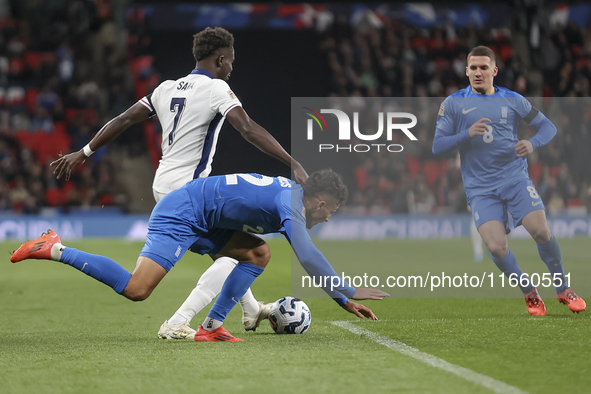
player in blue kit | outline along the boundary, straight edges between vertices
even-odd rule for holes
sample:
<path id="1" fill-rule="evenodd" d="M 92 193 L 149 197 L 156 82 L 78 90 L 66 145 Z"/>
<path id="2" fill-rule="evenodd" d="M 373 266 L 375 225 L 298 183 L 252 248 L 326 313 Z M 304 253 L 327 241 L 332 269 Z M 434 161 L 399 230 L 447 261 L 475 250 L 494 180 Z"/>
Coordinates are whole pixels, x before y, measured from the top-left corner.
<path id="1" fill-rule="evenodd" d="M 228 277 L 206 320 L 195 336 L 195 341 L 238 341 L 221 326 L 226 315 L 244 294 L 258 275 L 262 273 L 270 258 L 270 250 L 265 242 L 250 232 L 261 234 L 280 232 L 286 236 L 305 270 L 313 277 L 339 277 L 330 264 L 314 245 L 306 230 L 321 222 L 328 221 L 332 215 L 347 198 L 347 189 L 338 175 L 329 169 L 313 173 L 303 187 L 283 177 L 274 178 L 256 174 L 236 174 L 197 179 L 168 194 L 158 202 L 150 216 L 148 238 L 137 261 L 135 270 L 131 274 L 116 262 L 104 256 L 94 255 L 63 246 L 57 234 L 51 230 L 40 237 L 23 245 L 12 254 L 11 261 L 16 262 L 26 259 L 45 259 L 63 262 L 108 285 L 118 293 L 134 301 L 145 300 L 166 274 L 189 249 L 197 253 L 232 257 L 240 262 Z M 360 317 L 377 319 L 370 309 L 347 299 L 381 299 L 389 294 L 377 289 L 357 289 L 340 279 L 337 287 L 324 289 L 344 309 Z"/>
<path id="2" fill-rule="evenodd" d="M 478 230 L 489 250 L 494 262 L 507 277 L 521 279 L 523 274 L 514 255 L 508 247 L 506 234 L 510 232 L 508 224 L 508 212 L 512 216 L 516 226 L 523 225 L 536 242 L 541 259 L 545 262 L 553 278 L 558 300 L 577 313 L 586 309 L 586 302 L 569 288 L 565 280 L 565 274 L 560 248 L 547 223 L 544 205 L 529 176 L 526 156 L 550 141 L 556 135 L 556 127 L 524 97 L 515 92 L 494 85 L 493 81 L 498 71 L 494 52 L 486 46 L 475 47 L 468 55 L 466 73 L 470 81 L 469 86 L 451 95 L 442 102 L 438 115 L 433 146 L 433 154 L 444 153 L 457 148 L 461 157 L 461 172 L 468 201 Z M 524 279 L 519 285 L 524 294 L 528 311 L 533 315 L 546 315 L 546 308 L 536 288 Z M 538 130 L 535 136 L 528 140 L 517 140 L 518 124 L 522 119 Z"/>
<path id="3" fill-rule="evenodd" d="M 308 176 L 304 168 L 286 152 L 270 133 L 251 119 L 242 107 L 242 103 L 227 83 L 234 69 L 235 55 L 233 34 L 220 27 L 205 29 L 193 36 L 193 54 L 196 64 L 191 73 L 176 80 L 163 81 L 153 92 L 139 100 L 136 104 L 104 126 L 84 149 L 63 156 L 51 163 L 58 178 L 64 175 L 68 180 L 72 170 L 83 163 L 95 151 L 114 139 L 132 125 L 142 122 L 156 115 L 162 127 L 162 156 L 153 181 L 153 193 L 156 203 L 169 192 L 182 186 L 192 179 L 206 177 L 211 173 L 218 138 L 226 118 L 241 136 L 265 153 L 276 158 L 293 169 L 295 181 L 303 184 Z M 215 256 L 214 262 L 203 274 L 187 299 L 175 313 L 159 327 L 158 337 L 168 339 L 185 339 L 195 335 L 195 331 L 189 325 L 193 316 L 207 306 L 219 293 L 226 278 L 238 262 L 226 256 Z M 244 330 L 255 330 L 262 320 L 267 318 L 270 305 L 256 300 L 250 289 L 240 301 L 243 312 Z"/>

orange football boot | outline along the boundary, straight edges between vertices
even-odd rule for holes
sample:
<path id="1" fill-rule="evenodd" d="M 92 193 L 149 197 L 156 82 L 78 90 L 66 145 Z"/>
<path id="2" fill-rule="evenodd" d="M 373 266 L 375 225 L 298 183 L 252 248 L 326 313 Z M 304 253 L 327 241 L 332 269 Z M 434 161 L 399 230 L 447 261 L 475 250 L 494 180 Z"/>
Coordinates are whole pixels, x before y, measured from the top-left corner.
<path id="1" fill-rule="evenodd" d="M 195 341 L 243 341 L 242 339 L 236 338 L 233 336 L 226 330 L 221 326 L 216 329 L 208 331 L 203 329 L 202 325 L 199 325 L 198 331 L 195 335 Z"/>
<path id="2" fill-rule="evenodd" d="M 545 305 L 538 292 L 536 287 L 529 292 L 524 294 L 527 308 L 530 315 L 535 316 L 546 316 L 546 309 Z"/>
<path id="3" fill-rule="evenodd" d="M 45 233 L 43 233 L 40 237 L 21 245 L 11 256 L 10 261 L 13 263 L 19 262 L 26 259 L 40 259 L 51 260 L 51 249 L 54 244 L 61 243 L 59 235 L 50 229 Z"/>
<path id="4" fill-rule="evenodd" d="M 568 306 L 570 310 L 574 313 L 574 312 L 578 313 L 586 310 L 586 302 L 569 288 L 566 289 L 566 290 L 556 295 L 559 302 Z"/>

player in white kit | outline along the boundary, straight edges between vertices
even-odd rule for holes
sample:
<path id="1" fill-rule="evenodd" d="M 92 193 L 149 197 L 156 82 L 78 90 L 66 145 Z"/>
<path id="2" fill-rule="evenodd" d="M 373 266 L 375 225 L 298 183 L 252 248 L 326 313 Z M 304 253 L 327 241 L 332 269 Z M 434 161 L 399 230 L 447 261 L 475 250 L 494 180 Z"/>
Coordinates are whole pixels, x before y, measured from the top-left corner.
<path id="1" fill-rule="evenodd" d="M 112 140 L 129 127 L 157 115 L 162 127 L 162 156 L 153 183 L 154 197 L 157 203 L 162 197 L 193 179 L 206 177 L 210 174 L 217 141 L 224 119 L 228 119 L 231 124 L 248 141 L 264 152 L 276 158 L 293 169 L 296 182 L 303 184 L 308 176 L 300 163 L 293 159 L 265 129 L 249 118 L 238 99 L 226 82 L 230 76 L 235 58 L 233 35 L 221 27 L 205 29 L 194 36 L 193 54 L 197 62 L 196 68 L 188 75 L 175 81 L 170 80 L 162 82 L 152 93 L 144 97 L 126 111 L 108 122 L 82 150 L 66 155 L 51 163 L 58 178 L 65 175 L 68 180 L 72 169 L 81 164 L 95 151 Z M 197 285 L 175 315 L 161 326 L 158 335 L 166 339 L 193 339 L 195 332 L 189 325 L 191 319 L 218 295 L 225 280 L 238 262 L 228 257 L 211 256 L 215 261 L 201 277 Z M 261 321 L 268 316 L 268 306 L 256 300 L 249 289 L 240 301 L 243 311 L 243 323 L 246 330 L 255 330 Z"/>

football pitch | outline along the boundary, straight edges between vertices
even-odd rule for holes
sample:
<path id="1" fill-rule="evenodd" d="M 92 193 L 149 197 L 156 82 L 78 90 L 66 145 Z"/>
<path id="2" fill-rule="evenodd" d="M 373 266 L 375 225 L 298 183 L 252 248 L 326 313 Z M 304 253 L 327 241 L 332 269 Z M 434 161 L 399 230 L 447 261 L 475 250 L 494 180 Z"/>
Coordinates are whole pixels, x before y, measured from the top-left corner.
<path id="1" fill-rule="evenodd" d="M 312 326 L 305 335 L 276 335 L 265 320 L 256 332 L 244 332 L 241 328 L 239 307 L 232 310 L 224 325 L 231 333 L 245 340 L 241 343 L 206 343 L 167 341 L 157 338 L 158 328 L 180 305 L 211 261 L 188 252 L 146 301 L 135 303 L 123 298 L 104 285 L 61 263 L 29 260 L 16 264 L 9 263 L 9 253 L 19 245 L 11 241 L 0 245 L 4 258 L 0 266 L 0 393 L 168 393 L 201 392 L 263 393 L 267 392 L 356 393 L 372 392 L 453 393 L 527 392 L 532 393 L 584 393 L 591 387 L 591 344 L 590 311 L 574 314 L 551 297 L 545 296 L 548 315 L 544 317 L 529 317 L 522 298 L 393 298 L 380 301 L 360 301 L 372 309 L 380 319 L 376 322 L 359 319 L 341 309 L 330 299 L 304 299 L 312 311 Z M 462 262 L 473 266 L 469 239 L 454 240 L 318 242 L 318 247 L 341 251 L 342 259 L 367 250 L 366 257 L 392 254 L 393 264 L 410 264 L 417 259 L 430 259 L 444 267 Z M 282 239 L 269 240 L 273 256 L 265 272 L 252 286 L 257 299 L 269 302 L 291 293 L 291 253 L 288 243 Z M 109 256 L 132 271 L 142 243 L 108 239 L 65 242 L 69 246 Z M 585 265 L 588 260 L 589 238 L 559 239 L 566 265 Z M 547 272 L 531 240 L 511 240 L 510 245 L 521 265 L 540 265 L 540 272 Z M 492 261 L 487 257 L 481 266 L 489 272 L 498 272 Z M 195 329 L 206 314 L 204 309 L 191 323 Z M 338 272 L 339 261 L 331 261 Z"/>

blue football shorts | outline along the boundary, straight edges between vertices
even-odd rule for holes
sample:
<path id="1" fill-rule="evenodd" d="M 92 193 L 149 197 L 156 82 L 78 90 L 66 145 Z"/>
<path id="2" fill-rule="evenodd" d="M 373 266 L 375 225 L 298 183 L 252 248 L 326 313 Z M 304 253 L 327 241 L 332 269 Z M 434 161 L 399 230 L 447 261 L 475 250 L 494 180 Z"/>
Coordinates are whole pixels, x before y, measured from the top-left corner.
<path id="1" fill-rule="evenodd" d="M 493 220 L 497 220 L 504 224 L 507 235 L 510 231 L 508 212 L 512 216 L 515 227 L 519 226 L 526 215 L 531 212 L 545 208 L 542 200 L 529 177 L 519 178 L 516 182 L 510 182 L 498 188 L 470 197 L 468 200 L 477 229 L 483 223 Z"/>
<path id="2" fill-rule="evenodd" d="M 180 260 L 187 250 L 201 254 L 216 254 L 221 250 L 234 234 L 236 230 L 218 229 L 208 229 L 204 214 L 198 216 L 195 212 L 203 212 L 203 207 L 194 207 L 188 192 L 184 187 L 170 193 L 161 199 L 156 205 L 149 219 L 147 240 L 140 254 L 155 261 L 168 271 Z"/>

